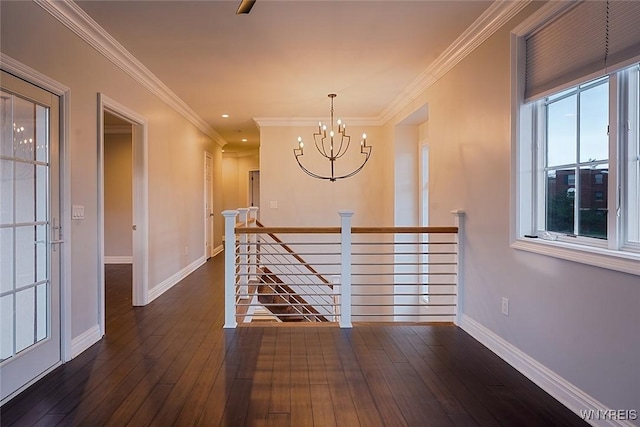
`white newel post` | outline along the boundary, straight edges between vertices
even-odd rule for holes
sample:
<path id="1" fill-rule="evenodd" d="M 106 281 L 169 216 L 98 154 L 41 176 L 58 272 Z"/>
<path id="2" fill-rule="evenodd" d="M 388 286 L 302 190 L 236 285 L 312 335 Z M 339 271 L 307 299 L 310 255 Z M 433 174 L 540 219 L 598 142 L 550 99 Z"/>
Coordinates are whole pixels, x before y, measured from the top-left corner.
<path id="1" fill-rule="evenodd" d="M 239 276 L 238 284 L 239 283 L 239 293 L 243 298 L 247 298 L 248 292 L 248 283 L 249 279 L 248 274 L 249 273 L 248 258 L 249 249 L 248 244 L 248 234 L 244 233 L 239 235 Z M 244 227 L 248 227 L 248 216 L 249 208 L 238 208 L 239 217 L 238 222 Z"/>
<path id="2" fill-rule="evenodd" d="M 341 283 L 340 288 L 341 292 L 340 303 L 340 328 L 352 328 L 351 315 L 351 228 L 351 218 L 355 212 L 351 211 L 338 211 L 341 218 Z"/>
<path id="3" fill-rule="evenodd" d="M 225 312 L 225 321 L 224 328 L 234 328 L 237 326 L 235 304 L 235 234 L 234 229 L 235 227 L 236 217 L 239 213 L 235 210 L 227 210 L 222 212 L 225 223 Z"/>
<path id="4" fill-rule="evenodd" d="M 252 234 L 247 237 L 249 237 L 249 276 L 250 280 L 257 280 L 257 252 L 258 234 Z M 253 206 L 249 208 L 249 227 L 257 227 L 258 207 Z"/>
<path id="5" fill-rule="evenodd" d="M 464 313 L 464 274 L 463 276 L 464 269 L 464 248 L 463 244 L 464 240 L 464 220 L 465 212 L 461 209 L 450 211 L 454 218 L 455 225 L 458 229 L 458 233 L 456 234 L 457 252 L 456 275 L 456 281 L 457 281 L 455 302 L 456 306 L 455 324 L 460 326 L 462 321 L 462 317 Z"/>

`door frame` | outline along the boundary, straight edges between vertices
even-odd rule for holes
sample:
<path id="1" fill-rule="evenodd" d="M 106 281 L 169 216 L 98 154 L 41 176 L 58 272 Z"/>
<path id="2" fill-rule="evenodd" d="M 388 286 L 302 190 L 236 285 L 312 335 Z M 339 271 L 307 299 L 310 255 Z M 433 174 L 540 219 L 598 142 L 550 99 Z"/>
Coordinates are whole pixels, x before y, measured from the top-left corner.
<path id="1" fill-rule="evenodd" d="M 213 215 L 213 197 L 214 193 L 213 172 L 213 156 L 210 152 L 206 151 L 204 153 L 204 201 L 205 211 L 207 208 L 207 200 L 209 200 L 211 215 Z M 207 224 L 209 220 L 208 213 L 205 212 L 204 225 L 205 234 L 204 243 L 204 254 L 206 259 L 213 257 L 215 236 L 215 216 L 212 216 L 211 221 L 210 240 L 211 248 L 208 254 L 207 251 L 207 238 L 206 234 L 207 228 Z M 210 185 L 207 185 L 207 163 L 210 159 L 211 163 L 211 181 Z"/>
<path id="2" fill-rule="evenodd" d="M 252 206 L 252 203 L 254 199 L 253 189 L 253 185 L 252 178 L 254 173 L 256 172 L 260 173 L 260 169 L 259 168 L 255 168 L 253 169 L 249 169 L 248 172 L 248 181 L 247 202 L 247 206 Z M 260 187 L 258 187 L 258 196 L 260 196 Z M 258 213 L 260 212 L 259 210 Z"/>
<path id="3" fill-rule="evenodd" d="M 147 123 L 146 119 L 134 111 L 112 99 L 102 93 L 98 93 L 98 240 L 98 259 L 99 313 L 99 319 L 101 335 L 105 335 L 105 285 L 104 262 L 105 245 L 104 238 L 104 115 L 106 111 L 132 124 L 133 182 L 133 224 L 136 228 L 133 233 L 133 271 L 132 304 L 136 306 L 143 306 L 149 303 L 148 286 L 149 260 L 148 255 L 148 156 Z"/>
<path id="4" fill-rule="evenodd" d="M 71 263 L 71 182 L 69 132 L 70 88 L 1 52 L 0 53 L 0 61 L 2 69 L 59 97 L 60 101 L 59 110 L 59 161 L 60 181 L 59 185 L 60 203 L 61 238 L 66 242 L 60 246 L 61 255 L 60 270 L 60 328 L 61 362 L 67 362 L 73 358 L 72 346 L 71 307 L 71 278 L 72 274 Z M 24 388 L 47 374 L 50 370 L 43 373 Z"/>

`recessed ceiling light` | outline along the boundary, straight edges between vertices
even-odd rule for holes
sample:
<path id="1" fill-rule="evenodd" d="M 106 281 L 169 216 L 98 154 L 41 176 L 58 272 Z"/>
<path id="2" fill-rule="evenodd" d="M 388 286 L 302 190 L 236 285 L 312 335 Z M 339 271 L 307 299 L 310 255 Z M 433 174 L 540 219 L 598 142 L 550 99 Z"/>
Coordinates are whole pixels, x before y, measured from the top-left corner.
<path id="1" fill-rule="evenodd" d="M 222 117 L 225 118 L 229 118 L 229 114 L 222 114 Z"/>
<path id="2" fill-rule="evenodd" d="M 242 142 L 246 142 L 249 140 L 247 138 L 243 138 L 242 141 Z"/>

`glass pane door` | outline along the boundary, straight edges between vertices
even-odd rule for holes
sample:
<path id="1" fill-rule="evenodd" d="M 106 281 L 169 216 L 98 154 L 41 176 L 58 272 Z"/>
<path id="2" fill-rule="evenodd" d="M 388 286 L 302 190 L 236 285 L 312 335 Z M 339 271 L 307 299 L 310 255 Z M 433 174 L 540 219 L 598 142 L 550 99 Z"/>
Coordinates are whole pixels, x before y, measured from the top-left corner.
<path id="1" fill-rule="evenodd" d="M 57 97 L 3 72 L 0 105 L 0 243 L 0 349 L 1 400 L 5 400 L 60 360 L 59 305 L 59 248 L 55 242 L 60 239 L 60 229 L 56 223 L 58 219 L 57 138 L 52 130 L 59 129 L 51 123 L 58 118 Z"/>

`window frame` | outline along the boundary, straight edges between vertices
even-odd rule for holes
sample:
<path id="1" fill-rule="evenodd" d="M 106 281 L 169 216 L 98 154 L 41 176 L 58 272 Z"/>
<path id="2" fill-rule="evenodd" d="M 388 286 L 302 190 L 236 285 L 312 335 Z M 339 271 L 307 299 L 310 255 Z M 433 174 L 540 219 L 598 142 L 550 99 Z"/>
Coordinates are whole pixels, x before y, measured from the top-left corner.
<path id="1" fill-rule="evenodd" d="M 609 117 L 610 129 L 609 148 L 608 207 L 607 240 L 578 236 L 572 237 L 538 234 L 537 222 L 543 208 L 537 201 L 542 186 L 537 172 L 540 162 L 540 146 L 538 142 L 540 133 L 545 131 L 536 116 L 540 114 L 539 103 L 525 103 L 525 37 L 540 25 L 557 15 L 567 5 L 557 4 L 562 2 L 551 2 L 538 10 L 511 32 L 511 183 L 511 222 L 510 239 L 512 248 L 628 273 L 640 276 L 640 245 L 628 241 L 628 215 L 619 216 L 617 211 L 626 212 L 627 206 L 621 202 L 629 197 L 622 196 L 626 190 L 622 184 L 624 178 L 630 176 L 622 159 L 627 158 L 630 145 L 627 139 L 629 132 L 618 133 L 618 128 L 627 129 L 622 118 L 628 108 L 623 104 L 619 95 L 622 90 L 628 90 L 628 79 L 619 79 L 618 73 L 610 73 L 609 91 L 618 95 L 614 106 L 610 100 Z M 556 88 L 546 94 L 541 94 L 542 98 L 603 76 L 594 73 Z"/>

